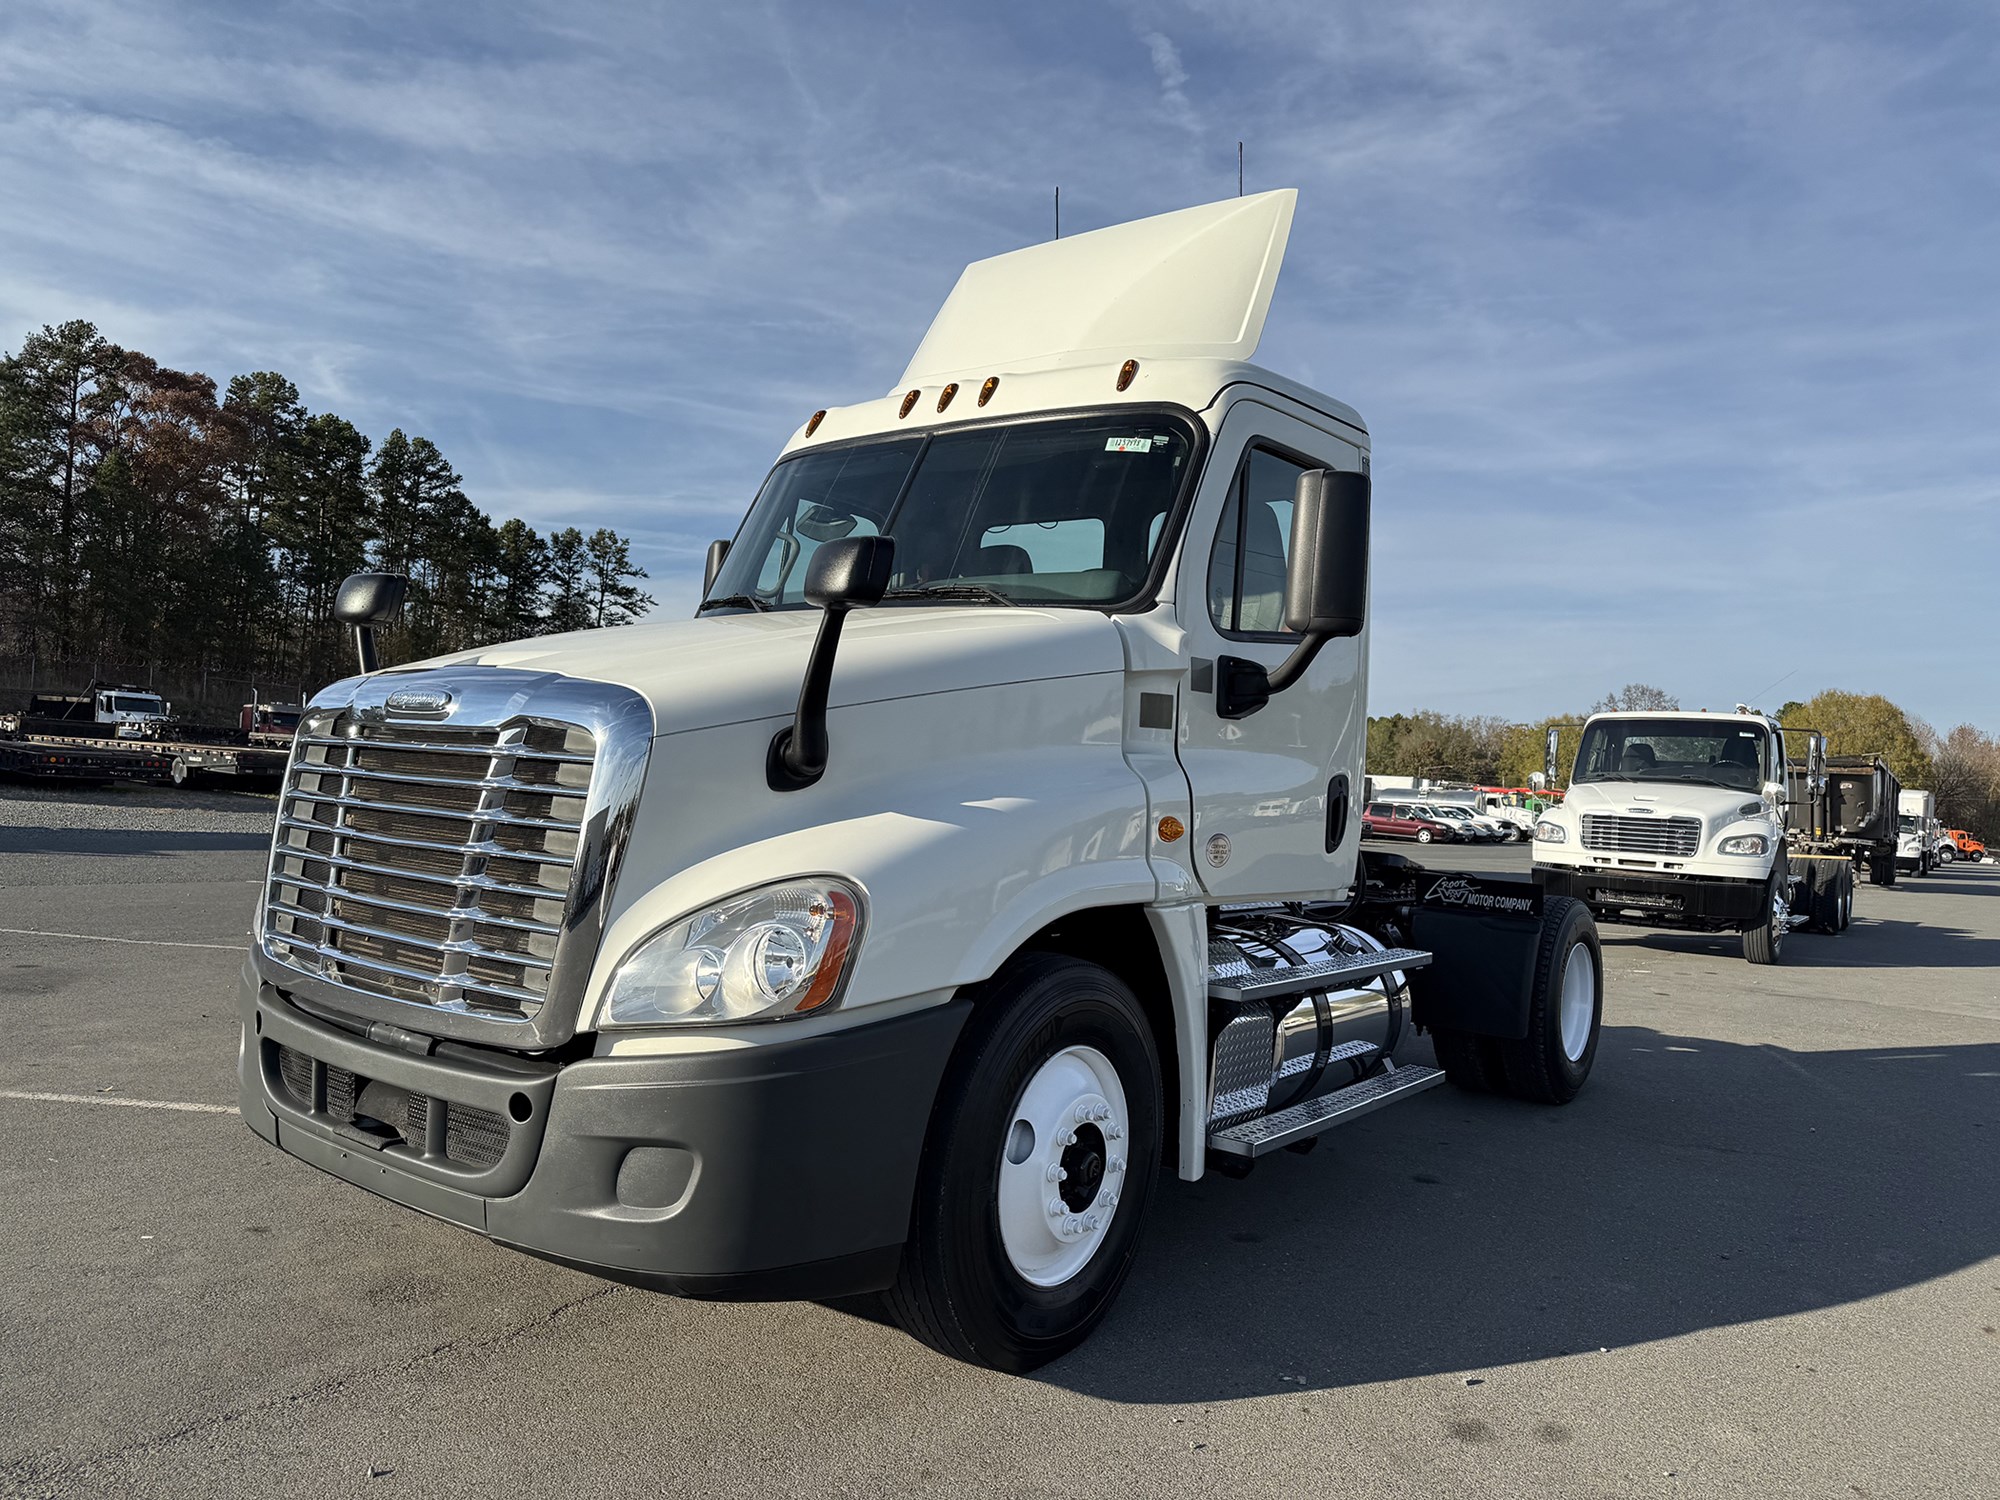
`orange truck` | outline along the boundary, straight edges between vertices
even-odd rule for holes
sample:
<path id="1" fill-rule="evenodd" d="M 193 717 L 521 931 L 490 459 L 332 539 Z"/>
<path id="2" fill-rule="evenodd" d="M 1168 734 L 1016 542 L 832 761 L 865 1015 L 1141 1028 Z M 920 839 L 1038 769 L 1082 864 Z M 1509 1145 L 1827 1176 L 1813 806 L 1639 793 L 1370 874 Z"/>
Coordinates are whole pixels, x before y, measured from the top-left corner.
<path id="1" fill-rule="evenodd" d="M 1964 829 L 1948 829 L 1945 834 L 1955 846 L 1959 859 L 1975 863 L 1982 861 L 1986 855 L 1986 846 Z"/>

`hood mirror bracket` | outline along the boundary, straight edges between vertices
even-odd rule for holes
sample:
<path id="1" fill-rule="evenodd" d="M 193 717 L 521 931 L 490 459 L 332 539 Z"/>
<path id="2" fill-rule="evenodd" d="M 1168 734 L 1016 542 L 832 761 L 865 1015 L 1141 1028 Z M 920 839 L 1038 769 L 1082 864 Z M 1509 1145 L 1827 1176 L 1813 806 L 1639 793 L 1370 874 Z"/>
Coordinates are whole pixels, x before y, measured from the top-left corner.
<path id="1" fill-rule="evenodd" d="M 777 731 L 767 752 L 766 777 L 772 791 L 800 791 L 824 777 L 828 759 L 827 707 L 834 661 L 846 614 L 855 607 L 878 603 L 886 591 L 893 569 L 894 541 L 886 536 L 843 538 L 822 543 L 810 561 L 804 588 L 806 600 L 821 607 L 823 614 L 808 662 L 793 723 Z"/>

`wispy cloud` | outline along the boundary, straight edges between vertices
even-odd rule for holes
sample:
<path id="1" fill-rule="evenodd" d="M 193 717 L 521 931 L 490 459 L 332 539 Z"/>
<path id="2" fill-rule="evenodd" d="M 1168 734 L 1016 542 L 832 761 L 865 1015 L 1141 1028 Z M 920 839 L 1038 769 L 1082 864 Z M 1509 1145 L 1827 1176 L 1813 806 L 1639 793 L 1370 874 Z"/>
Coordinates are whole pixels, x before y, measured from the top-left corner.
<path id="1" fill-rule="evenodd" d="M 1444 0 L 1336 8 L 1314 0 L 1195 0 L 903 11 L 776 4 L 651 11 L 606 0 L 528 0 L 495 8 L 11 0 L 0 23 L 0 345 L 44 321 L 82 315 L 165 360 L 218 375 L 274 366 L 378 436 L 400 423 L 438 439 L 487 508 L 549 524 L 596 521 L 632 532 L 665 606 L 690 602 L 706 537 L 728 532 L 784 435 L 812 408 L 886 390 L 963 262 L 1043 237 L 1053 182 L 1075 230 L 1233 193 L 1236 139 L 1248 142 L 1249 186 L 1299 185 L 1302 204 L 1262 359 L 1358 405 L 1377 440 L 1376 704 L 1527 713 L 1577 705 L 1634 678 L 1717 703 L 1776 678 L 1891 691 L 1933 721 L 1993 721 L 2000 545 L 2000 305 L 1992 295 L 2000 125 L 1990 106 L 2000 19 L 1975 2 L 1890 12 L 1848 1 L 1612 7 Z"/>

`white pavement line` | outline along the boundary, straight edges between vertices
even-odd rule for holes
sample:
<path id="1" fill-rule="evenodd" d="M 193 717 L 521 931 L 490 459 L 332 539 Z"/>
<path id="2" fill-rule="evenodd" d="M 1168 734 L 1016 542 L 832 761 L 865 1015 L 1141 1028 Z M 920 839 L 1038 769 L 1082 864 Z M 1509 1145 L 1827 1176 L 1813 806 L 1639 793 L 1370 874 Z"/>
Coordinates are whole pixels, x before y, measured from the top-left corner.
<path id="1" fill-rule="evenodd" d="M 0 1099 L 19 1101 L 103 1105 L 198 1113 L 232 1115 L 239 1112 L 235 1107 L 186 1102 L 140 1100 L 106 1095 L 78 1095 L 62 1093 L 0 1090 Z"/>
<path id="2" fill-rule="evenodd" d="M 232 945 L 164 940 L 137 939 L 100 935 L 27 929 L 0 928 L 0 934 L 31 936 L 152 946 L 162 946 L 236 952 L 246 951 L 247 945 L 240 944 Z"/>

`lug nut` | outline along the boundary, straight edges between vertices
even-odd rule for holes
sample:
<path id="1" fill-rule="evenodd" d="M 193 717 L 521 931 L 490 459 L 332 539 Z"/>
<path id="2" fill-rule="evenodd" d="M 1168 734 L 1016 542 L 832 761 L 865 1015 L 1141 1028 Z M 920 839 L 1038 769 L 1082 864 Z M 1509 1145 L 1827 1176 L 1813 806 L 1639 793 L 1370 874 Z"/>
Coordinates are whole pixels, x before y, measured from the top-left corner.
<path id="1" fill-rule="evenodd" d="M 1123 1138 L 1124 1133 L 1121 1127 L 1114 1125 L 1107 1129 L 1104 1133 L 1108 1140 L 1119 1140 Z"/>
<path id="2" fill-rule="evenodd" d="M 1058 1164 L 1051 1164 L 1048 1168 L 1046 1174 L 1046 1180 L 1052 1183 L 1057 1183 L 1066 1180 L 1067 1172 Z"/>
<path id="3" fill-rule="evenodd" d="M 1074 1237 L 1082 1233 L 1082 1223 L 1076 1216 L 1072 1216 L 1063 1221 L 1061 1228 L 1065 1236 Z"/>
<path id="4" fill-rule="evenodd" d="M 1115 1208 L 1118 1202 L 1118 1196 L 1115 1192 L 1106 1194 L 1101 1198 L 1102 1206 L 1107 1210 Z"/>
<path id="5" fill-rule="evenodd" d="M 1074 1119 L 1078 1124 L 1090 1122 L 1094 1116 L 1092 1107 L 1088 1102 L 1077 1104 L 1074 1111 Z"/>
<path id="6" fill-rule="evenodd" d="M 1122 1172 L 1125 1168 L 1125 1161 L 1122 1156 L 1113 1155 L 1107 1160 L 1107 1172 Z"/>
<path id="7" fill-rule="evenodd" d="M 1047 1210 L 1050 1218 L 1061 1219 L 1066 1211 L 1066 1206 L 1058 1196 L 1048 1201 Z"/>

